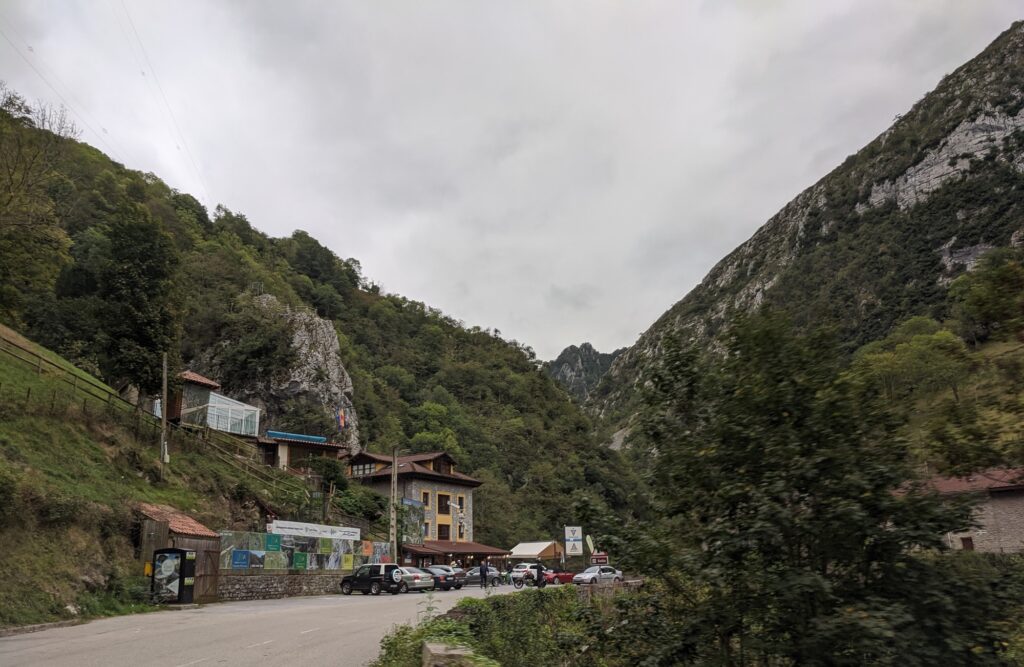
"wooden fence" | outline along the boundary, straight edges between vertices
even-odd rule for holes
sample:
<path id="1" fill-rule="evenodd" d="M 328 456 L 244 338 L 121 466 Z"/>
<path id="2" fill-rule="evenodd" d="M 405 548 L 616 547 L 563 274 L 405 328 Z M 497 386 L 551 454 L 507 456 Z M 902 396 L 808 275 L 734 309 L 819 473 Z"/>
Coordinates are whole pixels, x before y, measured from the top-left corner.
<path id="1" fill-rule="evenodd" d="M 24 413 L 78 418 L 88 422 L 99 420 L 113 421 L 128 429 L 139 442 L 159 448 L 161 420 L 122 398 L 109 387 L 93 379 L 79 374 L 4 336 L 0 328 L 0 355 L 51 380 L 51 386 L 45 390 L 29 387 L 24 392 L 0 385 L 0 406 L 17 409 Z M 311 496 L 309 481 L 265 465 L 256 446 L 244 440 L 206 427 L 169 423 L 167 437 L 169 449 L 200 451 L 231 467 L 252 483 L 270 490 L 275 497 L 286 498 L 299 505 L 309 503 Z M 332 519 L 361 529 L 366 534 L 380 534 L 386 531 L 364 519 L 343 512 L 332 503 L 329 513 Z"/>

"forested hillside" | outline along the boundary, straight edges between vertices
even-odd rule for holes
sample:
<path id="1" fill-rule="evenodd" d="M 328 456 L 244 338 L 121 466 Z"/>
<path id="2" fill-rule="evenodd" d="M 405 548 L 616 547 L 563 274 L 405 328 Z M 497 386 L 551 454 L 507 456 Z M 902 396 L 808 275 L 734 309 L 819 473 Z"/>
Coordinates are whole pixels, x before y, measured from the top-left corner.
<path id="1" fill-rule="evenodd" d="M 914 315 L 944 319 L 945 285 L 976 263 L 987 250 L 1021 244 L 1024 232 L 1024 23 L 1018 22 L 996 39 L 984 52 L 946 77 L 886 131 L 784 207 L 743 244 L 719 262 L 696 288 L 677 303 L 617 359 L 592 397 L 593 411 L 618 419 L 635 413 L 637 392 L 671 335 L 719 350 L 718 336 L 733 317 L 769 305 L 788 314 L 801 331 L 822 325 L 835 326 L 847 352 L 888 334 L 898 322 Z"/>
<path id="2" fill-rule="evenodd" d="M 478 492 L 475 517 L 479 540 L 507 546 L 521 539 L 551 537 L 569 519 L 574 495 L 588 491 L 606 497 L 611 506 L 623 507 L 634 484 L 615 453 L 593 446 L 593 425 L 544 372 L 530 349 L 476 327 L 471 328 L 421 303 L 384 293 L 362 274 L 357 259 L 342 259 L 304 232 L 274 239 L 256 229 L 243 214 L 218 207 L 211 214 L 194 197 L 170 188 L 155 175 L 129 170 L 74 138 L 74 129 L 59 111 L 30 105 L 4 88 L 0 106 L 0 238 L 0 319 L 118 388 L 131 387 L 150 395 L 159 387 L 161 353 L 168 351 L 173 370 L 196 365 L 214 368 L 226 393 L 286 375 L 296 362 L 289 320 L 253 303 L 257 295 L 271 295 L 290 309 L 311 309 L 334 322 L 343 362 L 352 379 L 361 445 L 372 450 L 449 451 L 467 472 L 486 482 Z M 336 427 L 330 408 L 300 395 L 287 405 L 283 424 L 331 435 Z"/>

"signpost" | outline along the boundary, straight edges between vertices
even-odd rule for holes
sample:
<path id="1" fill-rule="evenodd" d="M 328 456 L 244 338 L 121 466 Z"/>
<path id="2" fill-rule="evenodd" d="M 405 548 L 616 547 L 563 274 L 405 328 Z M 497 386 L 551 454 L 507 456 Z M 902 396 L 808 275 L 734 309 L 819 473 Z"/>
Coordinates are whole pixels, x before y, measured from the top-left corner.
<path id="1" fill-rule="evenodd" d="M 601 552 L 593 552 L 590 561 L 592 565 L 607 565 L 609 561 L 607 553 Z"/>
<path id="2" fill-rule="evenodd" d="M 569 557 L 583 555 L 583 537 L 582 528 L 578 526 L 565 526 L 565 535 L 566 555 Z"/>

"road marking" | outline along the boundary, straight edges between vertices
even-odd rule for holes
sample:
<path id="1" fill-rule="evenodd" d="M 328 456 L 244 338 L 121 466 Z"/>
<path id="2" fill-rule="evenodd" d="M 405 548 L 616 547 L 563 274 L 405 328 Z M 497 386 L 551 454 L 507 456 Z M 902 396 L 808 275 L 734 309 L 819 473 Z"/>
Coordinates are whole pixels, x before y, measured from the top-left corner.
<path id="1" fill-rule="evenodd" d="M 254 643 L 246 646 L 243 648 L 251 648 L 260 646 L 264 646 L 268 644 L 273 642 L 275 640 L 266 640 L 268 641 Z"/>
<path id="2" fill-rule="evenodd" d="M 306 630 L 300 632 L 300 634 L 306 634 L 312 632 L 317 631 L 321 628 L 318 627 L 316 628 L 314 628 Z"/>
<path id="3" fill-rule="evenodd" d="M 180 664 L 175 667 L 188 667 L 205 661 L 209 659 L 207 658 L 203 658 L 192 661 L 192 662 L 184 663 Z"/>

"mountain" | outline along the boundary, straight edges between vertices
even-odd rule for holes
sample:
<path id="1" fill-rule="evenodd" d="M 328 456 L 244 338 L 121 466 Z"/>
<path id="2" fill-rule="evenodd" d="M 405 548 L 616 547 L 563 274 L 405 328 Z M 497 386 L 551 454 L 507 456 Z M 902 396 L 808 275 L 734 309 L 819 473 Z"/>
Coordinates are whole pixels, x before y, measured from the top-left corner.
<path id="1" fill-rule="evenodd" d="M 666 312 L 629 348 L 618 357 L 588 401 L 593 413 L 618 421 L 633 413 L 641 385 L 668 335 L 716 350 L 716 337 L 732 317 L 768 306 L 783 310 L 799 327 L 833 326 L 851 350 L 866 342 L 884 337 L 898 321 L 917 315 L 944 318 L 945 286 L 992 248 L 1021 245 L 1024 239 L 1024 22 L 1016 22 L 979 55 L 950 74 L 883 133 L 781 209 L 748 240 L 715 265 L 700 284 Z"/>
<path id="2" fill-rule="evenodd" d="M 501 546 L 558 534 L 571 515 L 574 497 L 584 491 L 607 499 L 612 507 L 626 508 L 635 481 L 616 453 L 596 446 L 592 421 L 543 371 L 530 348 L 462 323 L 422 303 L 384 292 L 362 273 L 358 260 L 343 258 L 301 230 L 277 239 L 258 230 L 244 214 L 219 206 L 211 212 L 191 195 L 172 189 L 157 176 L 128 169 L 75 138 L 75 130 L 59 110 L 30 104 L 0 83 L 0 285 L 0 321 L 129 396 L 154 396 L 161 386 L 161 357 L 166 351 L 172 374 L 188 367 L 219 382 L 224 393 L 265 408 L 263 427 L 325 436 L 371 451 L 447 451 L 465 472 L 485 482 L 475 496 L 475 528 L 480 541 Z M 338 410 L 348 415 L 341 428 Z"/>
<path id="3" fill-rule="evenodd" d="M 555 360 L 545 363 L 545 369 L 549 376 L 558 381 L 575 400 L 582 402 L 588 399 L 591 392 L 625 348 L 618 349 L 610 353 L 603 353 L 596 351 L 588 341 L 578 346 L 572 345 L 564 349 Z"/>

